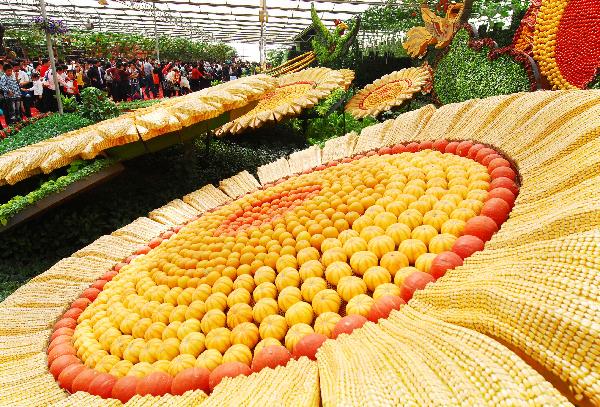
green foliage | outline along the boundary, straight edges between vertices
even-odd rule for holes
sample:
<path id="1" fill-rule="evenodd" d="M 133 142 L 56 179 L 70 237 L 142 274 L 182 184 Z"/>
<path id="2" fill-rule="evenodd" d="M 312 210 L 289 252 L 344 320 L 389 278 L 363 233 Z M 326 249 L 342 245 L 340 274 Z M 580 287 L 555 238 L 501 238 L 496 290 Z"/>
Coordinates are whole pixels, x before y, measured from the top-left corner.
<path id="1" fill-rule="evenodd" d="M 336 27 L 333 33 L 325 26 L 319 17 L 313 4 L 311 7 L 311 18 L 316 31 L 316 35 L 311 42 L 314 51 L 319 65 L 336 69 L 349 66 L 344 63 L 345 59 L 357 37 L 360 26 L 360 20 L 354 20 L 348 24 L 348 28 L 344 34 L 342 34 L 340 28 Z"/>
<path id="2" fill-rule="evenodd" d="M 118 116 L 120 113 L 119 109 L 116 104 L 109 99 L 108 98 L 106 93 L 94 87 L 88 87 L 81 91 L 82 102 L 78 108 L 78 113 L 82 116 L 94 122 L 105 120 Z"/>
<path id="3" fill-rule="evenodd" d="M 322 117 L 326 115 L 341 99 L 346 97 L 347 93 L 344 89 L 340 88 L 335 88 L 330 94 L 327 98 L 321 100 L 313 109 L 318 115 Z"/>
<path id="4" fill-rule="evenodd" d="M 93 124 L 91 121 L 75 113 L 66 113 L 62 115 L 56 114 L 50 115 L 30 125 L 23 128 L 17 133 L 5 139 L 0 140 L 0 155 L 19 148 L 45 140 L 49 138 Z"/>
<path id="5" fill-rule="evenodd" d="M 358 120 L 348 113 L 343 113 L 335 111 L 327 116 L 309 119 L 306 134 L 306 138 L 309 144 L 323 146 L 327 140 L 338 137 L 353 131 L 359 133 L 365 128 L 376 123 L 376 120 L 372 118 L 366 118 L 362 120 Z"/>
<path id="6" fill-rule="evenodd" d="M 266 54 L 266 61 L 274 67 L 278 66 L 282 64 L 289 59 L 289 49 L 277 49 L 275 50 L 268 50 Z"/>
<path id="7" fill-rule="evenodd" d="M 76 96 L 71 96 L 71 97 L 61 94 L 61 99 L 63 107 L 63 111 L 68 112 L 75 112 L 77 109 L 77 101 L 75 97 Z"/>
<path id="8" fill-rule="evenodd" d="M 530 89 L 529 79 L 523 66 L 516 62 L 508 55 L 503 55 L 491 62 L 487 57 L 490 48 L 484 47 L 479 51 L 474 50 L 468 46 L 469 34 L 466 29 L 461 29 L 456 34 L 448 52 L 439 62 L 434 73 L 434 89 L 440 101 L 444 104 L 464 101 L 470 99 L 527 91 Z"/>
<path id="9" fill-rule="evenodd" d="M 108 159 L 99 159 L 94 161 L 84 161 L 80 160 L 73 162 L 67 170 L 67 174 L 61 176 L 51 175 L 48 180 L 41 183 L 37 189 L 23 196 L 17 195 L 10 199 L 7 203 L 0 205 L 0 224 L 3 226 L 7 224 L 8 220 L 27 207 L 34 204 L 39 201 L 48 196 L 64 190 L 67 186 L 109 166 L 113 162 Z"/>
<path id="10" fill-rule="evenodd" d="M 158 99 L 135 100 L 117 103 L 118 109 L 122 112 L 132 111 L 138 109 L 148 107 L 160 102 L 164 99 L 160 99 L 156 98 Z"/>
<path id="11" fill-rule="evenodd" d="M 600 72 L 595 78 L 593 81 L 588 84 L 588 89 L 600 89 Z"/>
<path id="12" fill-rule="evenodd" d="M 211 86 L 216 86 L 222 84 L 223 82 L 222 80 L 214 79 L 215 80 L 211 80 Z"/>

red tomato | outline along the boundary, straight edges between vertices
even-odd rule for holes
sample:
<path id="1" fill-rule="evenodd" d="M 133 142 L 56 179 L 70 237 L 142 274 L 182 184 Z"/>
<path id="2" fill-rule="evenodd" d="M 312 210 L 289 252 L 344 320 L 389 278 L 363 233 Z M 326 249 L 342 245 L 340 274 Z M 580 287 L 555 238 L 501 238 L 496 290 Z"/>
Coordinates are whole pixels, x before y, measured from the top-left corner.
<path id="1" fill-rule="evenodd" d="M 466 157 L 470 148 L 473 146 L 473 142 L 469 140 L 466 140 L 459 143 L 456 149 L 456 154 L 463 157 Z"/>
<path id="2" fill-rule="evenodd" d="M 478 150 L 476 155 L 474 159 L 480 163 L 481 163 L 483 159 L 487 156 L 492 154 L 496 154 L 496 151 L 490 148 L 485 147 Z"/>
<path id="3" fill-rule="evenodd" d="M 94 288 L 98 289 L 98 290 L 102 291 L 104 286 L 107 282 L 107 280 L 99 279 L 93 283 L 91 287 Z"/>
<path id="4" fill-rule="evenodd" d="M 64 355 L 71 355 L 76 356 L 76 349 L 69 343 L 63 343 L 53 347 L 48 353 L 47 358 L 49 366 L 58 358 Z"/>
<path id="5" fill-rule="evenodd" d="M 392 154 L 398 154 L 407 151 L 405 146 L 402 144 L 397 144 L 393 146 L 392 145 L 391 151 L 392 149 Z"/>
<path id="6" fill-rule="evenodd" d="M 514 170 L 512 168 L 508 167 L 496 167 L 490 174 L 491 178 L 494 179 L 501 177 L 505 177 L 515 181 L 516 178 L 516 174 Z"/>
<path id="7" fill-rule="evenodd" d="M 487 198 L 485 200 L 489 200 L 493 198 L 498 198 L 502 199 L 511 207 L 513 206 L 516 198 L 515 196 L 509 189 L 501 187 L 499 187 L 489 191 Z"/>
<path id="8" fill-rule="evenodd" d="M 439 139 L 441 140 L 436 140 L 432 145 L 433 149 L 434 149 L 441 152 L 445 152 L 446 147 L 449 143 L 448 141 L 444 139 Z"/>
<path id="9" fill-rule="evenodd" d="M 368 314 L 369 321 L 376 323 L 379 319 L 388 317 L 392 310 L 398 310 L 406 303 L 400 296 L 390 295 L 386 295 L 377 299 L 372 306 Z"/>
<path id="10" fill-rule="evenodd" d="M 266 367 L 273 368 L 280 365 L 285 366 L 292 356 L 286 347 L 278 345 L 274 345 L 272 346 L 268 346 L 263 348 L 259 353 L 255 355 L 252 361 L 251 368 L 255 373 L 261 370 Z"/>
<path id="11" fill-rule="evenodd" d="M 484 241 L 490 240 L 494 233 L 498 232 L 498 226 L 495 220 L 487 216 L 475 216 L 467 221 L 463 233 L 466 235 L 472 235 L 477 237 Z M 504 201 L 501 202 L 505 203 Z"/>
<path id="12" fill-rule="evenodd" d="M 209 379 L 209 386 L 211 391 L 220 383 L 223 378 L 228 377 L 235 377 L 239 375 L 243 375 L 246 376 L 251 375 L 252 371 L 249 366 L 240 362 L 229 362 L 220 365 L 211 372 Z"/>
<path id="13" fill-rule="evenodd" d="M 504 200 L 500 198 L 491 198 L 486 201 L 481 211 L 481 214 L 492 219 L 498 227 L 508 218 L 510 211 L 510 207 L 508 203 Z"/>
<path id="14" fill-rule="evenodd" d="M 481 159 L 481 164 L 487 167 L 491 161 L 497 158 L 502 158 L 502 156 L 496 153 L 491 154 L 487 155 Z"/>
<path id="15" fill-rule="evenodd" d="M 209 382 L 210 370 L 205 368 L 193 367 L 194 368 L 189 368 L 182 371 L 176 375 L 172 382 L 171 393 L 175 395 L 181 395 L 190 390 L 201 390 L 208 394 L 209 392 Z"/>
<path id="16" fill-rule="evenodd" d="M 511 167 L 511 165 L 509 161 L 503 158 L 495 158 L 489 162 L 488 166 L 488 170 L 490 173 L 495 169 L 499 167 Z"/>
<path id="17" fill-rule="evenodd" d="M 126 376 L 117 380 L 112 389 L 112 393 L 111 394 L 112 398 L 120 400 L 123 403 L 127 403 L 136 393 L 136 389 L 139 379 L 134 376 Z"/>
<path id="18" fill-rule="evenodd" d="M 339 320 L 336 324 L 332 332 L 332 338 L 337 338 L 341 333 L 350 334 L 353 330 L 361 327 L 367 322 L 367 318 L 363 316 L 359 315 L 347 315 Z"/>
<path id="19" fill-rule="evenodd" d="M 305 336 L 294 346 L 293 353 L 294 358 L 298 359 L 303 356 L 305 356 L 312 360 L 316 360 L 316 353 L 320 346 L 328 339 L 325 335 L 316 333 L 312 333 Z"/>
<path id="20" fill-rule="evenodd" d="M 464 235 L 458 238 L 457 238 L 453 245 L 452 250 L 454 252 L 462 258 L 464 259 L 470 256 L 475 252 L 483 250 L 484 246 L 484 242 L 479 238 L 475 236 L 469 235 Z"/>
<path id="21" fill-rule="evenodd" d="M 53 332 L 50 338 L 50 344 L 56 338 L 63 335 L 67 336 L 72 337 L 73 333 L 74 333 L 74 329 L 66 327 L 65 327 L 57 329 Z"/>
<path id="22" fill-rule="evenodd" d="M 383 147 L 379 149 L 378 152 L 379 155 L 388 155 L 392 153 L 392 149 L 389 147 Z"/>
<path id="23" fill-rule="evenodd" d="M 153 248 L 157 247 L 158 246 L 162 243 L 163 239 L 159 237 L 157 237 L 153 239 L 148 243 L 148 247 Z"/>
<path id="24" fill-rule="evenodd" d="M 76 300 L 71 303 L 71 308 L 78 308 L 83 310 L 87 308 L 87 306 L 91 304 L 92 303 L 89 299 L 85 298 L 77 298 Z"/>
<path id="25" fill-rule="evenodd" d="M 74 364 L 82 364 L 80 360 L 75 356 L 71 354 L 64 354 L 54 359 L 50 366 L 49 370 L 56 379 L 62 371 L 68 366 Z"/>
<path id="26" fill-rule="evenodd" d="M 56 330 L 57 329 L 64 327 L 75 329 L 77 324 L 76 320 L 72 318 L 63 318 L 61 319 L 60 319 L 55 323 L 53 328 Z"/>
<path id="27" fill-rule="evenodd" d="M 117 380 L 117 378 L 110 374 L 106 373 L 100 373 L 91 381 L 88 392 L 91 394 L 96 395 L 103 398 L 111 398 L 113 388 Z"/>
<path id="28" fill-rule="evenodd" d="M 500 177 L 491 181 L 490 186 L 490 190 L 500 187 L 509 189 L 515 196 L 518 194 L 519 188 L 514 181 L 508 178 L 504 177 Z"/>
<path id="29" fill-rule="evenodd" d="M 83 311 L 82 309 L 78 308 L 71 308 L 63 314 L 62 318 L 72 318 L 76 320 Z"/>
<path id="30" fill-rule="evenodd" d="M 100 278 L 107 281 L 111 281 L 118 273 L 117 271 L 113 270 L 107 272 Z"/>
<path id="31" fill-rule="evenodd" d="M 455 154 L 456 152 L 456 150 L 459 144 L 460 143 L 456 141 L 452 141 L 447 144 L 444 152 L 447 153 Z"/>
<path id="32" fill-rule="evenodd" d="M 172 381 L 173 377 L 168 374 L 163 372 L 154 372 L 139 381 L 136 388 L 136 393 L 143 396 L 144 395 L 160 396 L 166 394 L 171 390 Z"/>
<path id="33" fill-rule="evenodd" d="M 412 142 L 406 145 L 406 151 L 411 152 L 415 152 L 419 151 L 419 144 L 415 142 Z"/>
<path id="34" fill-rule="evenodd" d="M 64 334 L 56 337 L 51 341 L 48 347 L 48 352 L 50 352 L 54 347 L 67 344 L 70 345 L 72 344 L 72 335 L 68 335 Z M 71 328 L 66 328 L 69 329 Z"/>
<path id="35" fill-rule="evenodd" d="M 90 301 L 94 301 L 99 293 L 101 291 L 95 288 L 86 288 L 88 289 L 84 290 L 80 297 L 89 299 Z"/>
<path id="36" fill-rule="evenodd" d="M 101 373 L 97 371 L 86 367 L 86 368 L 79 373 L 75 378 L 72 383 L 72 394 L 78 391 L 82 391 L 87 392 L 89 388 L 90 382 L 94 379 L 96 375 Z"/>
<path id="37" fill-rule="evenodd" d="M 483 144 L 481 144 L 477 143 L 479 144 L 475 144 L 468 150 L 467 154 L 467 158 L 473 159 L 474 160 L 478 152 L 485 147 Z"/>
<path id="38" fill-rule="evenodd" d="M 66 367 L 59 375 L 57 379 L 61 387 L 66 390 L 70 392 L 73 381 L 80 372 L 87 368 L 81 364 L 73 364 Z"/>
<path id="39" fill-rule="evenodd" d="M 438 254 L 432 262 L 429 272 L 435 279 L 437 279 L 445 275 L 446 271 L 457 267 L 463 265 L 463 260 L 460 256 L 455 253 L 450 251 L 446 251 Z"/>
<path id="40" fill-rule="evenodd" d="M 433 142 L 431 141 L 423 141 L 419 143 L 419 149 L 422 150 L 433 149 Z"/>
<path id="41" fill-rule="evenodd" d="M 407 302 L 411 299 L 415 291 L 422 289 L 429 283 L 435 281 L 431 274 L 419 271 L 415 271 L 406 277 L 402 285 L 400 295 L 403 300 Z"/>

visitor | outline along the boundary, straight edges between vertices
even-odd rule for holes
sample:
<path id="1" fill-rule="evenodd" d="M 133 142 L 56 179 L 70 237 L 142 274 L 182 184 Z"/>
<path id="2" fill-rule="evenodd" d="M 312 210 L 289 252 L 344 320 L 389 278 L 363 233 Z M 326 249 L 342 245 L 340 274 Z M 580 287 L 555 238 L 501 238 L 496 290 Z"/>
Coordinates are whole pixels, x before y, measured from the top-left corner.
<path id="1" fill-rule="evenodd" d="M 153 70 L 152 77 L 153 88 L 156 96 L 154 97 L 160 97 L 160 86 L 162 79 L 162 71 L 159 64 L 155 63 Z"/>
<path id="2" fill-rule="evenodd" d="M 144 75 L 144 87 L 145 85 L 144 93 L 147 99 L 154 98 L 158 97 L 158 90 L 155 86 L 153 78 L 153 73 L 154 67 L 150 60 L 146 59 L 142 66 Z M 150 93 L 152 93 L 152 97 L 150 97 Z"/>
<path id="3" fill-rule="evenodd" d="M 58 109 L 58 104 L 55 93 L 55 89 L 54 75 L 52 69 L 48 69 L 44 75 L 43 86 L 44 87 L 42 99 L 42 112 L 47 112 L 51 111 L 56 112 Z M 65 80 L 64 67 L 61 65 L 57 65 L 56 70 L 56 75 L 59 86 L 59 88 L 65 86 Z"/>
<path id="4" fill-rule="evenodd" d="M 174 67 L 166 75 L 164 83 L 164 87 L 165 97 L 179 96 L 180 92 L 180 87 L 181 75 L 178 68 Z"/>
<path id="5" fill-rule="evenodd" d="M 65 82 L 65 92 L 68 97 L 75 97 L 78 102 L 80 101 L 80 95 L 79 88 L 75 73 L 73 70 L 68 70 Z"/>
<path id="6" fill-rule="evenodd" d="M 20 64 L 22 65 L 15 70 L 15 75 L 18 81 L 21 92 L 21 104 L 20 108 L 24 115 L 29 118 L 31 117 L 31 107 L 33 103 L 33 92 L 25 89 L 32 87 L 31 77 L 26 70 L 28 65 L 24 64 Z"/>
<path id="7" fill-rule="evenodd" d="M 4 117 L 4 121 L 6 122 L 6 117 L 5 113 L 7 110 L 6 101 L 2 90 L 0 90 L 0 117 Z M 1 82 L 4 75 L 3 64 L 4 66 L 4 62 L 1 58 L 0 61 L 0 82 Z M 4 124 L 0 121 L 0 129 L 4 129 Z"/>
<path id="8" fill-rule="evenodd" d="M 34 71 L 31 76 L 31 88 L 23 88 L 20 90 L 29 92 L 33 95 L 31 99 L 31 106 L 35 107 L 36 109 L 41 110 L 41 103 L 43 92 L 43 85 L 39 73 Z"/>
<path id="9" fill-rule="evenodd" d="M 87 76 L 89 80 L 90 86 L 95 87 L 99 89 L 104 89 L 104 75 L 101 69 L 102 63 L 103 62 L 99 61 L 93 60 L 91 65 L 87 72 Z"/>
<path id="10" fill-rule="evenodd" d="M 200 81 L 202 77 L 202 73 L 201 72 L 198 68 L 198 64 L 194 63 L 193 65 L 192 63 L 192 68 L 191 73 L 189 79 L 190 88 L 192 92 L 198 91 L 200 88 Z"/>
<path id="11" fill-rule="evenodd" d="M 75 77 L 78 87 L 79 91 L 80 90 L 84 88 L 86 84 L 85 77 L 87 75 L 84 75 L 85 70 L 86 69 L 82 68 L 81 64 L 77 63 L 75 67 Z"/>
<path id="12" fill-rule="evenodd" d="M 116 102 L 127 101 L 131 93 L 130 74 L 127 69 L 127 64 L 120 62 L 117 63 L 118 77 L 118 100 L 115 100 Z"/>
<path id="13" fill-rule="evenodd" d="M 130 91 L 131 99 L 134 100 L 143 99 L 141 94 L 140 77 L 141 76 L 137 66 L 136 66 L 135 62 L 131 62 L 127 71 L 129 75 L 130 87 Z"/>
<path id="14" fill-rule="evenodd" d="M 45 58 L 44 58 L 40 67 L 39 68 L 38 72 L 40 73 L 40 77 L 44 78 L 47 72 L 50 68 L 50 63 L 49 59 Z"/>
<path id="15" fill-rule="evenodd" d="M 119 97 L 118 93 L 119 87 L 119 74 L 117 66 L 113 66 L 111 63 L 107 63 L 105 66 L 104 80 L 108 94 L 111 97 L 115 100 Z"/>
<path id="16" fill-rule="evenodd" d="M 13 72 L 13 67 L 10 63 L 6 63 L 3 67 L 4 74 L 0 79 L 0 89 L 3 93 L 7 110 L 5 114 L 6 121 L 9 125 L 17 122 L 21 120 L 20 107 L 21 90 L 18 82 Z"/>
<path id="17" fill-rule="evenodd" d="M 181 74 L 180 85 L 180 90 L 181 88 L 180 94 L 183 95 L 189 94 L 191 91 L 190 85 L 189 81 L 186 76 L 182 75 Z"/>

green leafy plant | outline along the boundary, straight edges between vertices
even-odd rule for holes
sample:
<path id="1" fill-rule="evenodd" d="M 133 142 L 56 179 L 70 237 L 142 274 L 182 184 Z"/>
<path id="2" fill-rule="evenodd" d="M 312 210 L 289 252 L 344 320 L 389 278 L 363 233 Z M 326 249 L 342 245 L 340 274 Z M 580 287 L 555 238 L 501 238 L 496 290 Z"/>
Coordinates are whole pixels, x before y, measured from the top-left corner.
<path id="1" fill-rule="evenodd" d="M 7 225 L 8 220 L 27 207 L 52 194 L 62 191 L 69 185 L 86 177 L 107 167 L 113 163 L 111 159 L 98 159 L 93 161 L 86 161 L 80 160 L 73 162 L 67 170 L 65 175 L 56 177 L 51 175 L 48 180 L 42 182 L 38 188 L 23 196 L 17 195 L 4 204 L 0 205 L 0 225 Z"/>
<path id="2" fill-rule="evenodd" d="M 81 93 L 82 102 L 79 106 L 78 113 L 82 116 L 94 122 L 105 120 L 116 117 L 120 114 L 120 111 L 116 104 L 109 99 L 108 98 L 106 93 L 94 87 L 89 87 L 84 89 Z"/>
<path id="3" fill-rule="evenodd" d="M 358 120 L 348 113 L 342 113 L 335 111 L 325 117 L 320 117 L 308 120 L 308 124 L 306 132 L 306 138 L 309 144 L 323 146 L 327 140 L 340 136 L 353 131 L 359 133 L 365 128 L 377 122 L 372 118 L 366 118 L 362 120 Z"/>
<path id="4" fill-rule="evenodd" d="M 347 92 L 341 88 L 335 88 L 330 94 L 327 98 L 323 99 L 313 108 L 316 113 L 320 116 L 325 116 L 341 99 L 346 97 Z"/>
<path id="5" fill-rule="evenodd" d="M 133 111 L 134 110 L 151 106 L 162 101 L 164 99 L 149 99 L 145 100 L 135 100 L 131 101 L 121 102 L 117 104 L 118 108 L 121 112 Z"/>
<path id="6" fill-rule="evenodd" d="M 211 81 L 211 86 L 216 86 L 223 83 L 223 81 L 216 79 Z"/>
<path id="7" fill-rule="evenodd" d="M 16 149 L 42 141 L 70 131 L 76 130 L 83 127 L 93 124 L 93 122 L 75 113 L 66 113 L 62 115 L 56 114 L 50 115 L 39 120 L 34 123 L 23 128 L 18 132 L 0 141 L 0 155 Z"/>
<path id="8" fill-rule="evenodd" d="M 483 98 L 491 96 L 527 91 L 531 89 L 531 79 L 523 65 L 516 61 L 508 54 L 497 55 L 492 60 L 490 51 L 493 51 L 489 41 L 471 42 L 469 30 L 462 28 L 456 34 L 447 53 L 439 60 L 434 73 L 434 90 L 437 97 L 442 104 L 459 102 L 475 98 Z"/>
<path id="9" fill-rule="evenodd" d="M 70 96 L 72 97 L 66 96 L 61 94 L 61 99 L 63 106 L 63 110 L 66 112 L 75 112 L 77 109 L 78 104 L 76 99 L 75 96 Z"/>

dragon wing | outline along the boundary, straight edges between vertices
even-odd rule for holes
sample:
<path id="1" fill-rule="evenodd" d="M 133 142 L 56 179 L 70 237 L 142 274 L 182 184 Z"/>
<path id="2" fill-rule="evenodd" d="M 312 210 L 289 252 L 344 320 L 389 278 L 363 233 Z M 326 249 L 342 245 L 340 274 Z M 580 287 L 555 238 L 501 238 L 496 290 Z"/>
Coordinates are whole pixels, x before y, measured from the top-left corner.
<path id="1" fill-rule="evenodd" d="M 360 14 L 356 19 L 352 27 L 342 38 L 342 43 L 344 48 L 343 52 L 346 53 L 355 40 L 358 34 L 360 27 L 361 23 Z"/>
<path id="2" fill-rule="evenodd" d="M 334 39 L 331 33 L 323 23 L 319 17 L 315 8 L 314 3 L 311 3 L 311 17 L 313 25 L 318 34 L 320 34 L 325 40 L 327 46 L 332 43 L 333 43 Z"/>

